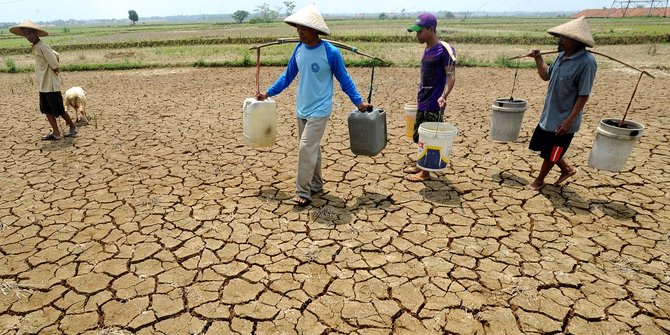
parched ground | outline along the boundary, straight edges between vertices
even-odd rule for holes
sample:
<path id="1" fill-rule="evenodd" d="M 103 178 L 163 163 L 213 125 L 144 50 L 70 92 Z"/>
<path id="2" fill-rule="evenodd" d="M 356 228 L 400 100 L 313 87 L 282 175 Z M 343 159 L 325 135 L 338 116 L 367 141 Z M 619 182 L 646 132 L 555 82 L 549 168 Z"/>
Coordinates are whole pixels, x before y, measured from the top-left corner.
<path id="1" fill-rule="evenodd" d="M 566 157 L 580 169 L 563 187 L 548 186 L 538 193 L 521 189 L 538 171 L 541 159 L 526 149 L 547 89 L 534 70 L 522 70 L 513 96 L 530 101 L 519 140 L 511 144 L 488 140 L 492 100 L 511 96 L 513 69 L 459 69 L 456 88 L 449 100 L 447 121 L 459 127 L 450 168 L 425 184 L 404 182 L 402 168 L 411 162 L 415 148 L 404 135 L 403 105 L 414 99 L 418 68 L 385 68 L 377 70 L 373 102 L 388 111 L 389 143 L 381 155 L 371 158 L 351 154 L 345 118 L 353 106 L 337 88 L 335 112 L 323 141 L 326 192 L 305 209 L 296 209 L 286 201 L 293 195 L 296 164 L 296 127 L 293 113 L 295 86 L 278 97 L 280 119 L 278 144 L 258 151 L 242 144 L 242 101 L 255 93 L 254 69 L 167 69 L 113 72 L 64 73 L 64 87 L 83 85 L 88 95 L 90 115 L 97 114 L 97 125 L 81 126 L 79 137 L 49 144 L 38 139 L 48 131 L 46 120 L 38 113 L 37 94 L 29 74 L 0 75 L 0 275 L 0 334 L 154 334 L 318 334 L 341 333 L 378 334 L 528 334 L 539 333 L 606 334 L 664 334 L 670 332 L 670 90 L 670 75 L 643 79 L 628 117 L 647 126 L 622 173 L 597 171 L 586 164 L 600 117 L 620 117 L 626 108 L 638 74 L 617 69 L 600 70 L 583 125 Z M 351 70 L 361 90 L 366 92 L 370 69 Z M 261 81 L 264 88 L 281 72 L 280 68 L 263 68 Z M 547 181 L 558 178 L 554 170 Z"/>

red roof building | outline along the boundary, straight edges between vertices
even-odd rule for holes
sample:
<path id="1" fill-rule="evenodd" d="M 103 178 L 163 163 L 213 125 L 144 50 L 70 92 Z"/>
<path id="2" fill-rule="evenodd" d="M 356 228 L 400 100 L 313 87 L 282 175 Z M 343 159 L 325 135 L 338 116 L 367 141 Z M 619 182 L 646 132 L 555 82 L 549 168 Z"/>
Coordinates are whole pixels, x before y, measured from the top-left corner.
<path id="1" fill-rule="evenodd" d="M 576 18 L 583 16 L 590 18 L 624 17 L 632 17 L 655 16 L 659 16 L 666 17 L 668 11 L 666 7 L 659 7 L 655 8 L 622 8 L 600 9 L 587 9 L 580 12 L 571 17 Z"/>

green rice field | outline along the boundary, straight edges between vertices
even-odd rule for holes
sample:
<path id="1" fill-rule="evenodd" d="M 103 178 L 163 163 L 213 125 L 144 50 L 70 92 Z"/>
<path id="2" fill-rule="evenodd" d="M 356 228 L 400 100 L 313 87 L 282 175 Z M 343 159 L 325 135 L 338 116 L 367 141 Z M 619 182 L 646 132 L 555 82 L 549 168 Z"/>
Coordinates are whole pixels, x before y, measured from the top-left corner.
<path id="1" fill-rule="evenodd" d="M 61 54 L 63 70 L 91 70 L 163 67 L 217 66 L 254 66 L 256 61 L 256 52 L 248 49 L 252 46 L 285 37 L 296 37 L 295 29 L 281 22 L 264 24 L 207 22 L 183 24 L 154 24 L 91 26 L 47 26 L 50 35 L 43 40 Z M 526 53 L 531 49 L 552 50 L 556 39 L 546 33 L 547 29 L 565 22 L 570 18 L 506 18 L 443 19 L 438 28 L 440 37 L 456 46 L 461 66 L 528 67 L 534 65 L 528 60 L 509 62 L 508 57 Z M 658 17 L 588 19 L 599 51 L 630 57 L 634 54 L 644 66 L 664 70 L 670 68 L 669 46 L 670 36 L 670 19 Z M 414 41 L 414 35 L 404 29 L 413 22 L 409 19 L 348 19 L 327 21 L 332 32 L 328 38 L 354 46 L 365 53 L 384 59 L 384 66 L 418 66 L 422 48 Z M 33 62 L 28 41 L 9 33 L 8 29 L 1 29 L 0 34 L 0 72 L 31 72 Z M 262 65 L 280 65 L 285 64 L 294 45 L 289 44 L 263 48 L 261 59 Z M 351 66 L 369 66 L 371 61 L 344 50 L 345 61 Z"/>

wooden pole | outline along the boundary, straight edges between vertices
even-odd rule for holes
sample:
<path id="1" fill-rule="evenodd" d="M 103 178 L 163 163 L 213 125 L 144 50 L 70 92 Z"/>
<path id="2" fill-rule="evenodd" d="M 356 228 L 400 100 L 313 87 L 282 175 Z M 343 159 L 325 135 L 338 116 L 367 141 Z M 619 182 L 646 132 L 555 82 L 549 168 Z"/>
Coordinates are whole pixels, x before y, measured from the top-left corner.
<path id="1" fill-rule="evenodd" d="M 332 44 L 337 47 L 347 50 L 366 57 L 383 62 L 383 60 L 377 57 L 372 56 L 359 51 L 356 47 L 354 47 L 335 41 L 324 39 L 323 40 Z M 271 42 L 255 46 L 250 47 L 249 50 L 258 49 L 268 46 L 286 43 L 295 43 L 300 42 L 300 38 L 281 38 L 276 41 Z"/>
<path id="2" fill-rule="evenodd" d="M 529 57 L 529 55 L 527 54 L 523 55 L 516 56 L 509 58 L 509 60 L 513 60 L 526 57 Z M 539 55 L 543 55 L 557 53 L 560 51 L 542 51 L 544 52 L 540 52 Z"/>
<path id="3" fill-rule="evenodd" d="M 643 75 L 646 72 L 642 71 L 644 72 L 641 72 L 637 82 L 630 100 L 624 115 L 618 125 L 620 127 L 623 125 L 635 95 L 638 87 Z"/>
<path id="4" fill-rule="evenodd" d="M 639 69 L 631 65 L 624 62 L 602 53 L 591 50 L 587 50 L 588 52 L 605 57 L 616 62 L 640 72 L 652 78 L 656 78 L 648 72 L 644 70 Z M 540 52 L 540 56 L 541 55 L 557 53 L 560 51 L 543 51 L 545 52 Z M 528 57 L 528 54 L 524 55 L 521 55 L 509 58 L 509 60 L 512 60 L 525 57 Z"/>
<path id="5" fill-rule="evenodd" d="M 656 78 L 655 77 L 646 71 L 637 68 L 622 61 L 616 59 L 610 56 L 591 50 L 587 50 L 590 52 L 594 54 L 602 56 L 617 62 L 633 69 L 647 75 L 648 76 L 652 78 Z"/>

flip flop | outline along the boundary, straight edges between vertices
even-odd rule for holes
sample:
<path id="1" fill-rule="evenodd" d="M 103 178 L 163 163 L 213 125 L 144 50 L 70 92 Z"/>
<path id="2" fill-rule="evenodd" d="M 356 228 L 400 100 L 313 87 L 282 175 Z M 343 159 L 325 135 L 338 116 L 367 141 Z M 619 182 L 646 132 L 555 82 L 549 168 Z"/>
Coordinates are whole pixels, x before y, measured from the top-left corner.
<path id="1" fill-rule="evenodd" d="M 54 141 L 61 140 L 62 137 L 54 135 L 53 133 L 48 133 L 50 134 L 44 135 L 41 139 L 44 141 Z"/>
<path id="2" fill-rule="evenodd" d="M 295 195 L 291 200 L 295 206 L 304 207 L 305 207 L 311 204 L 312 200 L 301 196 Z"/>
<path id="3" fill-rule="evenodd" d="M 76 137 L 78 133 L 78 130 L 76 129 L 71 129 L 63 135 L 65 136 L 63 137 Z"/>

